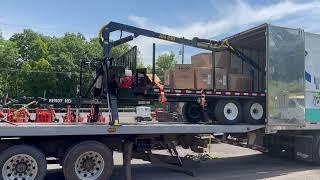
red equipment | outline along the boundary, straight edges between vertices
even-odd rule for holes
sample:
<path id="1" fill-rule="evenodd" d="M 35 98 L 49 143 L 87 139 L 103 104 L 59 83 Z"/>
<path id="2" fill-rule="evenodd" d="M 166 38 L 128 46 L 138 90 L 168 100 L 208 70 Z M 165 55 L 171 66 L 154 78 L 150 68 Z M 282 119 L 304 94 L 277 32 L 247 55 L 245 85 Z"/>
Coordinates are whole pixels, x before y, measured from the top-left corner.
<path id="1" fill-rule="evenodd" d="M 0 111 L 0 118 L 4 118 L 6 116 L 2 109 Z"/>
<path id="2" fill-rule="evenodd" d="M 94 106 L 91 106 L 90 112 L 87 116 L 87 122 L 89 123 L 93 121 L 94 115 Z M 98 120 L 97 122 L 104 123 L 106 122 L 106 120 L 101 111 L 100 113 L 99 111 Z"/>
<path id="3" fill-rule="evenodd" d="M 63 116 L 63 122 L 68 123 L 73 123 L 77 121 L 76 118 L 77 118 L 76 113 L 74 113 L 71 107 L 71 105 L 68 105 L 67 107 L 67 111 L 65 116 Z M 84 118 L 80 115 L 80 112 L 78 115 L 79 119 L 80 120 L 77 122 L 82 123 L 84 122 Z"/>
<path id="4" fill-rule="evenodd" d="M 133 77 L 131 76 L 123 76 L 125 77 L 121 77 L 120 80 L 120 88 L 131 88 L 133 84 Z"/>
<path id="5" fill-rule="evenodd" d="M 35 122 L 40 123 L 50 123 L 54 121 L 55 119 L 55 113 L 54 109 L 51 108 L 45 109 L 36 108 L 35 111 L 36 115 Z"/>
<path id="6" fill-rule="evenodd" d="M 9 108 L 7 112 L 7 118 L 8 116 L 7 120 L 10 122 L 15 122 L 19 123 L 28 122 L 30 121 L 30 114 L 28 110 L 29 109 L 23 108 L 19 109 L 18 111 L 13 109 L 14 108 Z"/>
<path id="7" fill-rule="evenodd" d="M 152 121 L 153 120 L 155 120 L 157 116 L 157 113 L 155 112 L 151 112 Z"/>

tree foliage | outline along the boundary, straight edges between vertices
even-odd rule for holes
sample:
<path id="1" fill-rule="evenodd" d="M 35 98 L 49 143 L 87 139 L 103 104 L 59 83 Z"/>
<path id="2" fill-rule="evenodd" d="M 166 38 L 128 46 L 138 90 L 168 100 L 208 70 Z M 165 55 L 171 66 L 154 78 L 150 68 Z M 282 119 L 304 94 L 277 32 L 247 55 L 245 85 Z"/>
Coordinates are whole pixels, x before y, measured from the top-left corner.
<path id="1" fill-rule="evenodd" d="M 44 96 L 44 94 L 48 97 L 74 97 L 76 93 L 79 80 L 80 63 L 83 59 L 87 59 L 94 61 L 102 57 L 102 48 L 97 38 L 87 40 L 81 33 L 67 33 L 60 37 L 55 37 L 45 36 L 30 29 L 25 29 L 23 32 L 14 34 L 9 40 L 5 40 L 0 33 L 0 95 L 8 93 L 10 97 L 25 96 Z M 117 57 L 129 50 L 130 47 L 127 43 L 111 49 L 111 56 Z M 92 71 L 86 71 L 85 78 L 86 83 L 93 79 Z"/>
<path id="2" fill-rule="evenodd" d="M 175 66 L 176 62 L 176 58 L 174 53 L 172 52 L 168 53 L 166 53 L 161 55 L 157 57 L 156 62 L 156 71 L 158 76 L 162 78 L 164 77 L 165 70 L 166 71 L 171 69 Z"/>

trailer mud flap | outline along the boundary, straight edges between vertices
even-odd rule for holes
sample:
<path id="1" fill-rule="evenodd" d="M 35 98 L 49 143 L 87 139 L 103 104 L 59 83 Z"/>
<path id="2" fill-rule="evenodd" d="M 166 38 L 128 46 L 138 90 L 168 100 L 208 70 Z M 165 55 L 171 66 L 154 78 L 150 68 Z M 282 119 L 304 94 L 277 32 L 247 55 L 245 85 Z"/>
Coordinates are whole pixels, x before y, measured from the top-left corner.
<path id="1" fill-rule="evenodd" d="M 295 159 L 300 160 L 311 162 L 313 161 L 313 143 L 314 139 L 313 136 L 297 136 L 295 137 L 294 150 L 294 155 Z"/>

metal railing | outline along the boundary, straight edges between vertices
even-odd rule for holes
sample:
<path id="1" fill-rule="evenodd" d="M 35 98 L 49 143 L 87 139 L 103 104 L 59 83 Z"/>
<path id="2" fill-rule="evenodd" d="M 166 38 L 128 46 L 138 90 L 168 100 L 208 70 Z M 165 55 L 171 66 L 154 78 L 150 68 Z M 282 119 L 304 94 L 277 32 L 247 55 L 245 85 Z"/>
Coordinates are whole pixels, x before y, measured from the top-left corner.
<path id="1" fill-rule="evenodd" d="M 135 72 L 137 64 L 137 46 L 135 46 L 121 56 L 115 59 L 113 59 L 112 64 L 112 66 L 124 66 L 127 68 L 125 69 L 131 70 Z"/>

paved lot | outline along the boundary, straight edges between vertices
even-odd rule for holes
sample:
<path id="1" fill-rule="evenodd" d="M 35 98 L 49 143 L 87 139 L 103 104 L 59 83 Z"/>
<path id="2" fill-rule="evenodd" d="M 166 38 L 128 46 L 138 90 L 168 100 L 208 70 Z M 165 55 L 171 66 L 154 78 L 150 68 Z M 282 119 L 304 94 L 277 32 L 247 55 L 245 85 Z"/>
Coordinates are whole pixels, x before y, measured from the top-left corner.
<path id="1" fill-rule="evenodd" d="M 304 162 L 296 162 L 284 159 L 272 158 L 254 151 L 247 149 L 224 144 L 215 144 L 211 146 L 214 150 L 213 154 L 220 157 L 219 159 L 211 160 L 199 164 L 197 172 L 197 177 L 193 177 L 177 172 L 163 168 L 161 168 L 140 160 L 133 160 L 133 171 L 134 179 L 139 180 L 164 180 L 162 179 L 171 180 L 234 180 L 232 179 L 241 180 L 261 179 L 280 180 L 284 180 L 288 179 L 293 180 L 320 180 L 320 167 L 315 166 Z M 122 170 L 122 157 L 120 153 L 115 153 L 114 155 L 115 167 L 112 180 L 116 180 L 123 179 Z M 46 180 L 64 179 L 61 168 L 56 165 L 49 165 L 49 171 Z M 182 155 L 190 153 L 188 150 L 180 150 Z"/>

